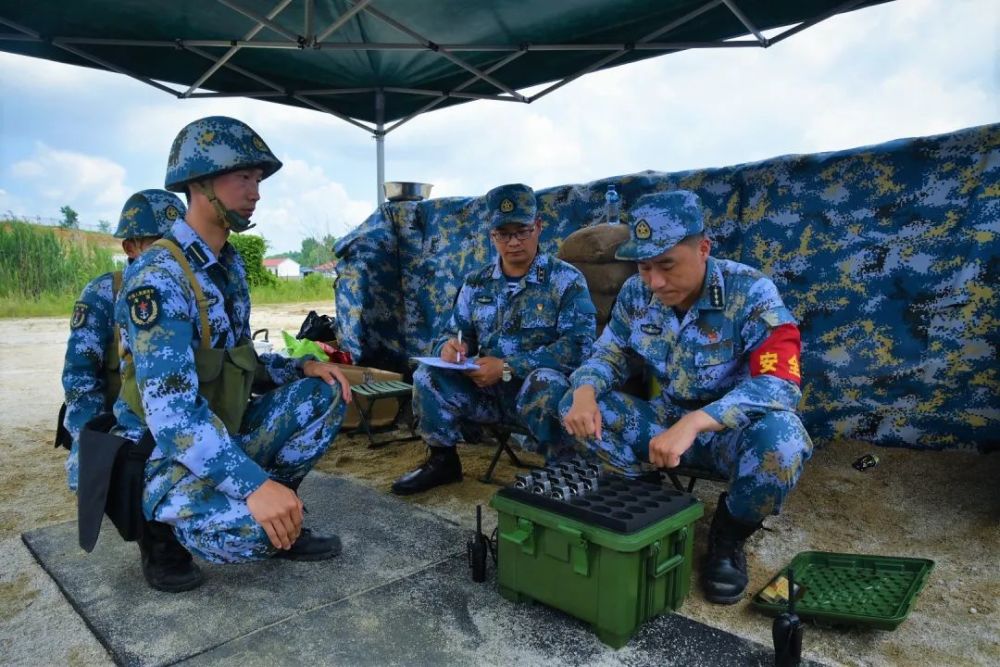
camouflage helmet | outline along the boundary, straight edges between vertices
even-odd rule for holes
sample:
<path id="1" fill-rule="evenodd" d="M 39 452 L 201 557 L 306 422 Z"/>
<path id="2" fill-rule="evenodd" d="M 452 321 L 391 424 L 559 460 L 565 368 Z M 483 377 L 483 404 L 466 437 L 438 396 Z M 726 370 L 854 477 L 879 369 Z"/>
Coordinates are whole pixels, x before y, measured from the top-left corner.
<path id="1" fill-rule="evenodd" d="M 114 237 L 122 239 L 165 235 L 177 219 L 183 218 L 186 214 L 186 207 L 176 195 L 159 189 L 147 189 L 131 195 L 123 207 Z"/>
<path id="2" fill-rule="evenodd" d="M 175 192 L 184 192 L 188 183 L 240 169 L 259 168 L 263 170 L 263 178 L 267 178 L 281 168 L 282 162 L 277 159 L 257 133 L 242 121 L 224 116 L 211 116 L 191 122 L 179 132 L 173 143 L 169 154 L 165 184 L 166 189 Z"/>

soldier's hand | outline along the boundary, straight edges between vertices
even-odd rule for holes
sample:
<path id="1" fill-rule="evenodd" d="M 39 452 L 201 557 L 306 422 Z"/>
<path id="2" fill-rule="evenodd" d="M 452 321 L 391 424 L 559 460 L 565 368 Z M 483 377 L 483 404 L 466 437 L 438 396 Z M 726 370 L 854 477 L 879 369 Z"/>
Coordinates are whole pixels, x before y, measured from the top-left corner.
<path id="1" fill-rule="evenodd" d="M 352 398 L 352 394 L 349 382 L 342 372 L 335 364 L 312 360 L 304 362 L 302 369 L 303 373 L 306 377 L 315 377 L 323 380 L 330 385 L 339 384 L 343 398 L 346 403 L 350 403 Z"/>
<path id="2" fill-rule="evenodd" d="M 488 387 L 493 385 L 500 381 L 502 377 L 503 361 L 495 357 L 478 357 L 475 361 L 479 368 L 476 370 L 465 371 L 465 374 L 479 387 Z"/>
<path id="3" fill-rule="evenodd" d="M 442 348 L 440 357 L 442 361 L 453 363 L 460 363 L 466 359 L 468 347 L 465 342 L 460 342 L 456 339 L 449 339 Z"/>
<path id="4" fill-rule="evenodd" d="M 602 419 L 595 395 L 593 387 L 589 386 L 583 386 L 573 392 L 573 401 L 570 409 L 563 420 L 563 425 L 569 434 L 579 438 L 584 438 L 594 436 L 601 438 Z"/>
<path id="5" fill-rule="evenodd" d="M 287 487 L 273 480 L 268 480 L 247 497 L 247 506 L 252 516 L 264 529 L 274 547 L 280 549 L 289 549 L 300 534 L 303 517 L 303 505 L 296 493 Z"/>
<path id="6" fill-rule="evenodd" d="M 681 457 L 693 444 L 698 435 L 705 431 L 720 431 L 725 427 L 701 409 L 686 414 L 671 427 L 655 436 L 649 441 L 649 461 L 658 467 L 674 468 L 680 464 Z"/>

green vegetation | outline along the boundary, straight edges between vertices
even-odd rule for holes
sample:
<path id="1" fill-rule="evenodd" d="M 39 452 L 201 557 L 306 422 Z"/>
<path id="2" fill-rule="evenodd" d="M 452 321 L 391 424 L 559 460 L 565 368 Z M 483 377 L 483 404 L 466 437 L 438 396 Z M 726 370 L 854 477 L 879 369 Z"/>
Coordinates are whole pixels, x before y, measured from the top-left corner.
<path id="1" fill-rule="evenodd" d="M 251 287 L 251 299 L 253 305 L 264 304 L 306 302 L 328 300 L 332 304 L 334 299 L 333 284 L 333 279 L 319 274 L 313 273 L 300 280 L 277 280 L 275 285 Z"/>
<path id="2" fill-rule="evenodd" d="M 294 260 L 304 267 L 315 267 L 329 262 L 335 259 L 333 248 L 337 240 L 335 236 L 328 234 L 321 239 L 310 237 L 302 240 L 300 251 L 282 253 L 272 257 L 286 257 Z"/>
<path id="3" fill-rule="evenodd" d="M 279 283 L 278 278 L 263 267 L 263 260 L 266 249 L 266 241 L 261 237 L 252 235 L 236 234 L 231 234 L 228 241 L 233 245 L 241 256 L 247 271 L 248 284 L 252 290 L 262 287 L 273 287 Z"/>
<path id="4" fill-rule="evenodd" d="M 113 254 L 117 241 L 101 234 L 70 229 L 47 227 L 12 219 L 0 221 L 0 317 L 70 316 L 73 305 L 86 283 L 98 275 L 115 269 Z M 240 253 L 247 267 L 253 305 L 333 300 L 332 279 L 314 273 L 301 280 L 280 280 L 263 268 L 262 260 L 266 249 L 266 241 L 260 237 L 234 234 L 229 239 Z"/>
<path id="5" fill-rule="evenodd" d="M 9 317 L 13 316 L 68 315 L 83 286 L 94 277 L 115 269 L 112 252 L 89 235 L 77 232 L 65 232 L 16 220 L 0 221 L 0 316 Z"/>
<path id="6" fill-rule="evenodd" d="M 79 217 L 77 212 L 68 205 L 60 207 L 60 211 L 64 218 L 60 222 L 60 227 L 70 229 L 79 229 Z"/>

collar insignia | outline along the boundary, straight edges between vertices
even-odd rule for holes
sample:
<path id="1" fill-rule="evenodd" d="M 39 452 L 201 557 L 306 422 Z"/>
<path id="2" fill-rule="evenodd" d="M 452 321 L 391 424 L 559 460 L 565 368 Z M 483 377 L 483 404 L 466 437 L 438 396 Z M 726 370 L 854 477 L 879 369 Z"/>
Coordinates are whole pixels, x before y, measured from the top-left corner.
<path id="1" fill-rule="evenodd" d="M 722 289 L 717 283 L 713 283 L 710 287 L 710 299 L 712 307 L 723 307 Z"/>

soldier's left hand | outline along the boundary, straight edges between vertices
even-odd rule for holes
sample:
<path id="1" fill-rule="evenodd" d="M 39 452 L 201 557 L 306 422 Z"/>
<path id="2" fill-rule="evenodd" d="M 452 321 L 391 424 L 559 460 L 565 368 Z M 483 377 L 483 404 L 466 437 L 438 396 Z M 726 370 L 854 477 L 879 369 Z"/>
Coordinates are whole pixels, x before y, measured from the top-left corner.
<path id="1" fill-rule="evenodd" d="M 343 399 L 348 405 L 351 401 L 352 395 L 349 381 L 335 364 L 312 360 L 308 360 L 303 364 L 302 369 L 304 376 L 309 377 L 315 377 L 323 380 L 331 385 L 339 384 L 341 389 Z"/>
<path id="2" fill-rule="evenodd" d="M 480 368 L 464 372 L 479 387 L 489 387 L 499 382 L 502 376 L 503 362 L 501 359 L 494 357 L 479 357 L 474 360 Z"/>

